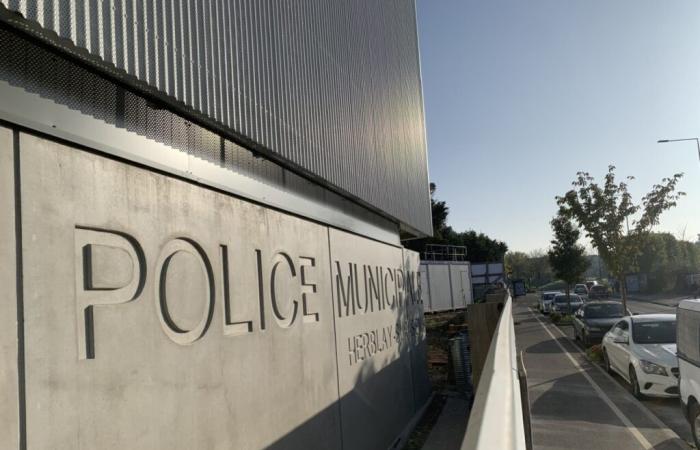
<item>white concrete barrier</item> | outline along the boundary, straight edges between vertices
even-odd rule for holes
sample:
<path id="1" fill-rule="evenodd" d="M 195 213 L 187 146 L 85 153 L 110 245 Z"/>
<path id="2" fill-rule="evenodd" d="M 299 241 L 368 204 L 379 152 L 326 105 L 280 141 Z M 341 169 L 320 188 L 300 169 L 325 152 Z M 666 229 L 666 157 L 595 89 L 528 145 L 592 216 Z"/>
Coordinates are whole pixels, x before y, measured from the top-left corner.
<path id="1" fill-rule="evenodd" d="M 463 450 L 526 450 L 526 443 L 518 371 L 514 327 L 512 315 L 512 299 L 508 298 L 504 305 L 498 325 L 491 342 L 489 351 L 479 383 L 462 447 Z"/>

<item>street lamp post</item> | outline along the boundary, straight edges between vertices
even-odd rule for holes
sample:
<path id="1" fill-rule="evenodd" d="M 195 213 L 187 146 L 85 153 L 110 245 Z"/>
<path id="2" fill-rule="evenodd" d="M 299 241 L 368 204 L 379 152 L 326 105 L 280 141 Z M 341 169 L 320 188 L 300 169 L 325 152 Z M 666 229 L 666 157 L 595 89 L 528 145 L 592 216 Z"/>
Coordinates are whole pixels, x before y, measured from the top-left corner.
<path id="1" fill-rule="evenodd" d="M 700 159 L 700 138 L 695 137 L 695 138 L 670 139 L 666 139 L 658 140 L 657 143 L 666 143 L 684 141 L 695 141 L 697 146 L 699 161 Z"/>

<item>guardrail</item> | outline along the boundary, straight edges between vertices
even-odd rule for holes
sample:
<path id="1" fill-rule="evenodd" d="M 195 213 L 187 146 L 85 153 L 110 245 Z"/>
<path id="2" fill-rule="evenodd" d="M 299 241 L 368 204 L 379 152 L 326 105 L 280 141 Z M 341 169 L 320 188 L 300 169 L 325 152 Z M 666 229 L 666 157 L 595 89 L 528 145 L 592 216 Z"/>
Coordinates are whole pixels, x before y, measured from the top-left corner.
<path id="1" fill-rule="evenodd" d="M 477 389 L 466 432 L 462 445 L 462 450 L 527 450 L 525 427 L 523 419 L 523 409 L 516 351 L 514 326 L 512 314 L 512 300 L 509 296 L 505 302 L 497 327 L 491 341 L 488 353 Z"/>

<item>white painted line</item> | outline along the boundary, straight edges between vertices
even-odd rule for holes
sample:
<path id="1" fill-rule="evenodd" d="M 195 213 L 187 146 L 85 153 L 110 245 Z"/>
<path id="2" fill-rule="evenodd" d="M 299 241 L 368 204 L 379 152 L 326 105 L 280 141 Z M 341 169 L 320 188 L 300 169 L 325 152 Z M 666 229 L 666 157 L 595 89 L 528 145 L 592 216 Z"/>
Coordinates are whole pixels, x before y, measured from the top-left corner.
<path id="1" fill-rule="evenodd" d="M 600 387 L 581 366 L 576 360 L 557 339 L 551 332 L 547 326 L 529 309 L 529 311 L 537 321 L 564 353 L 575 367 L 584 377 L 589 383 L 600 397 L 620 420 L 645 450 L 650 450 L 654 447 L 632 423 L 629 419 L 605 393 Z"/>
<path id="2" fill-rule="evenodd" d="M 636 402 L 639 408 L 647 417 L 651 421 L 658 427 L 658 430 L 663 432 L 671 439 L 678 439 L 679 441 L 683 441 L 678 434 L 673 431 L 654 414 L 642 403 L 637 399 L 633 397 L 631 393 L 626 392 L 630 400 Z M 595 368 L 612 382 L 617 384 L 617 382 L 613 377 L 597 364 L 591 362 L 591 365 Z M 554 327 L 561 336 L 567 339 L 572 345 L 577 346 L 559 327 L 555 326 Z M 540 319 L 535 316 L 538 320 Z"/>

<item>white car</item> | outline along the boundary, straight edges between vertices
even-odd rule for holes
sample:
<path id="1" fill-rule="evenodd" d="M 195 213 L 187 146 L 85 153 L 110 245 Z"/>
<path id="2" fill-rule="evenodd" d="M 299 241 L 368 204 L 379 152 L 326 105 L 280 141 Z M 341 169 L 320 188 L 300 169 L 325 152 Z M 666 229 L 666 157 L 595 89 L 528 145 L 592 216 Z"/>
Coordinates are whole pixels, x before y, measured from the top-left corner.
<path id="1" fill-rule="evenodd" d="M 700 448 L 700 325 L 700 300 L 684 300 L 678 305 L 677 314 L 677 352 L 680 375 L 680 381 L 679 385 L 681 402 L 684 414 L 691 426 L 692 434 L 697 448 Z"/>
<path id="2" fill-rule="evenodd" d="M 602 343 L 605 368 L 610 372 L 616 372 L 630 383 L 634 397 L 652 396 L 661 397 L 677 397 L 679 392 L 678 381 L 678 361 L 676 355 L 676 314 L 645 314 L 625 317 L 615 324 L 604 337 Z"/>
<path id="3" fill-rule="evenodd" d="M 549 314 L 551 311 L 552 303 L 556 295 L 561 293 L 559 291 L 546 291 L 541 293 L 541 297 L 539 303 L 540 311 L 544 314 Z"/>

